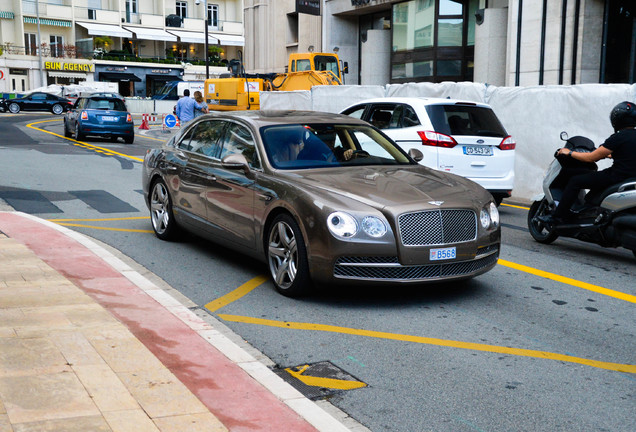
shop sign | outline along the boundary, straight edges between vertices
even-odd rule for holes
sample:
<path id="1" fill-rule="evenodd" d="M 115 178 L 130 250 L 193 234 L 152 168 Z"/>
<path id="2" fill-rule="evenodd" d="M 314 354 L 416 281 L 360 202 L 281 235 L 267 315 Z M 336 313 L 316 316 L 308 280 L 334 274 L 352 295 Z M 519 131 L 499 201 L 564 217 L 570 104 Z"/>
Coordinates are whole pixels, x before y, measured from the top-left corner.
<path id="1" fill-rule="evenodd" d="M 106 71 L 119 72 L 125 72 L 127 68 L 125 67 L 106 67 L 105 69 Z"/>
<path id="2" fill-rule="evenodd" d="M 152 72 L 150 73 L 155 74 L 170 74 L 171 72 L 171 70 L 169 69 L 154 69 L 150 71 Z"/>
<path id="3" fill-rule="evenodd" d="M 45 69 L 50 70 L 68 71 L 91 72 L 92 70 L 92 64 L 69 63 L 67 62 L 56 62 L 48 61 L 44 63 Z"/>
<path id="4" fill-rule="evenodd" d="M 320 0 L 296 0 L 296 13 L 302 13 L 319 16 L 321 15 L 320 4 Z"/>

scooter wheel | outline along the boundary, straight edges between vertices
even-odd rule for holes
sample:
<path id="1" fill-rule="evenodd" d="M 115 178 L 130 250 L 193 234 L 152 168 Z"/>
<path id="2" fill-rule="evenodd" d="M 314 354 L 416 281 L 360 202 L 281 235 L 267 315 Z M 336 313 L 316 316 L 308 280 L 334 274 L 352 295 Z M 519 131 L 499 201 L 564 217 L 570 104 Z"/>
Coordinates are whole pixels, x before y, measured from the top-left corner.
<path id="1" fill-rule="evenodd" d="M 549 207 L 547 201 L 545 200 L 534 202 L 531 206 L 527 218 L 528 228 L 531 235 L 538 243 L 549 244 L 555 241 L 560 236 L 552 229 L 554 228 L 545 225 L 536 219 L 537 216 L 549 214 Z"/>

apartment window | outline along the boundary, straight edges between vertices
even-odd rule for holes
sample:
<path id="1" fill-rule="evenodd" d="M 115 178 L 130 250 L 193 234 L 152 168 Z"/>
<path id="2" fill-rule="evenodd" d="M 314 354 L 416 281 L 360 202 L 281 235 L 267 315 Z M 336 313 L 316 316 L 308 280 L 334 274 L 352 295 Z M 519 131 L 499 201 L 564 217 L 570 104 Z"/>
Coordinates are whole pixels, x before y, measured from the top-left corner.
<path id="1" fill-rule="evenodd" d="M 218 27 L 219 15 L 219 6 L 214 4 L 208 4 L 207 16 L 208 26 L 214 27 L 216 28 Z"/>
<path id="2" fill-rule="evenodd" d="M 36 34 L 25 33 L 24 36 L 25 55 L 37 55 L 37 43 Z"/>
<path id="3" fill-rule="evenodd" d="M 137 15 L 137 0 L 126 0 L 125 6 L 126 8 L 126 22 L 130 22 L 128 23 L 134 22 L 132 21 L 133 15 Z"/>
<path id="4" fill-rule="evenodd" d="M 176 1 L 176 15 L 180 16 L 182 18 L 186 18 L 187 16 L 187 2 L 185 1 Z"/>
<path id="5" fill-rule="evenodd" d="M 97 19 L 97 10 L 101 9 L 101 0 L 88 0 L 88 19 L 95 20 Z"/>
<path id="6" fill-rule="evenodd" d="M 447 80 L 462 81 L 471 81 L 473 76 L 474 42 L 475 21 L 474 12 L 480 4 L 479 0 L 412 0 L 392 5 L 393 14 L 391 68 L 391 82 L 426 81 L 438 82 Z"/>
<path id="7" fill-rule="evenodd" d="M 50 38 L 50 48 L 51 56 L 54 57 L 62 57 L 64 56 L 63 47 L 63 37 L 61 36 L 55 36 L 51 35 Z"/>

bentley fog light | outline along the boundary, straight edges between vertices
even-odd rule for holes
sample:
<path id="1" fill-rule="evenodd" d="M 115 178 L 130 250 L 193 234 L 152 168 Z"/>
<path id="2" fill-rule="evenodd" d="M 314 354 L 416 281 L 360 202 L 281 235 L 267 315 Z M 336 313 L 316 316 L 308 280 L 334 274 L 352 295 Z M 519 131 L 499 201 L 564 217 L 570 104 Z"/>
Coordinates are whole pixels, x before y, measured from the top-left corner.
<path id="1" fill-rule="evenodd" d="M 334 212 L 328 216 L 327 221 L 328 228 L 333 235 L 339 238 L 351 238 L 357 233 L 358 229 L 357 223 L 354 217 L 347 213 L 341 212 Z"/>
<path id="2" fill-rule="evenodd" d="M 372 216 L 368 216 L 363 219 L 362 224 L 362 228 L 365 233 L 372 237 L 377 238 L 381 237 L 385 235 L 387 231 L 386 225 L 379 218 Z"/>

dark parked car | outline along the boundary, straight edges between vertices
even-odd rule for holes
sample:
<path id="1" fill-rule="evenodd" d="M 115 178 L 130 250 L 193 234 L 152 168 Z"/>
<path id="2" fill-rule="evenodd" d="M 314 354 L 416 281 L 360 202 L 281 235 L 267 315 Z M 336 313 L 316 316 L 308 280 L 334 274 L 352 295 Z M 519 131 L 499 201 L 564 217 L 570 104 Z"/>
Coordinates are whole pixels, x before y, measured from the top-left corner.
<path id="1" fill-rule="evenodd" d="M 72 107 L 72 102 L 68 99 L 51 94 L 42 92 L 33 92 L 33 93 L 14 99 L 3 99 L 1 104 L 3 105 L 4 111 L 8 111 L 15 114 L 21 111 L 49 111 L 56 115 L 60 115 Z"/>
<path id="2" fill-rule="evenodd" d="M 72 109 L 66 113 L 64 120 L 64 135 L 69 138 L 74 134 L 76 140 L 83 140 L 87 135 L 109 138 L 115 141 L 121 136 L 127 144 L 133 143 L 134 139 L 134 125 L 131 113 L 127 111 L 126 103 L 117 97 L 95 96 L 89 97 L 82 97 L 78 99 Z"/>
<path id="3" fill-rule="evenodd" d="M 275 288 L 287 297 L 301 295 L 311 287 L 312 283 L 414 284 L 471 278 L 492 269 L 497 263 L 500 246 L 499 214 L 492 196 L 481 186 L 460 176 L 431 169 L 417 163 L 423 154 L 415 148 L 407 154 L 376 128 L 361 120 L 338 114 L 290 111 L 246 111 L 209 114 L 197 118 L 161 148 L 149 150 L 144 159 L 142 179 L 145 198 L 150 211 L 153 229 L 160 239 L 175 239 L 180 227 L 267 262 Z"/>

